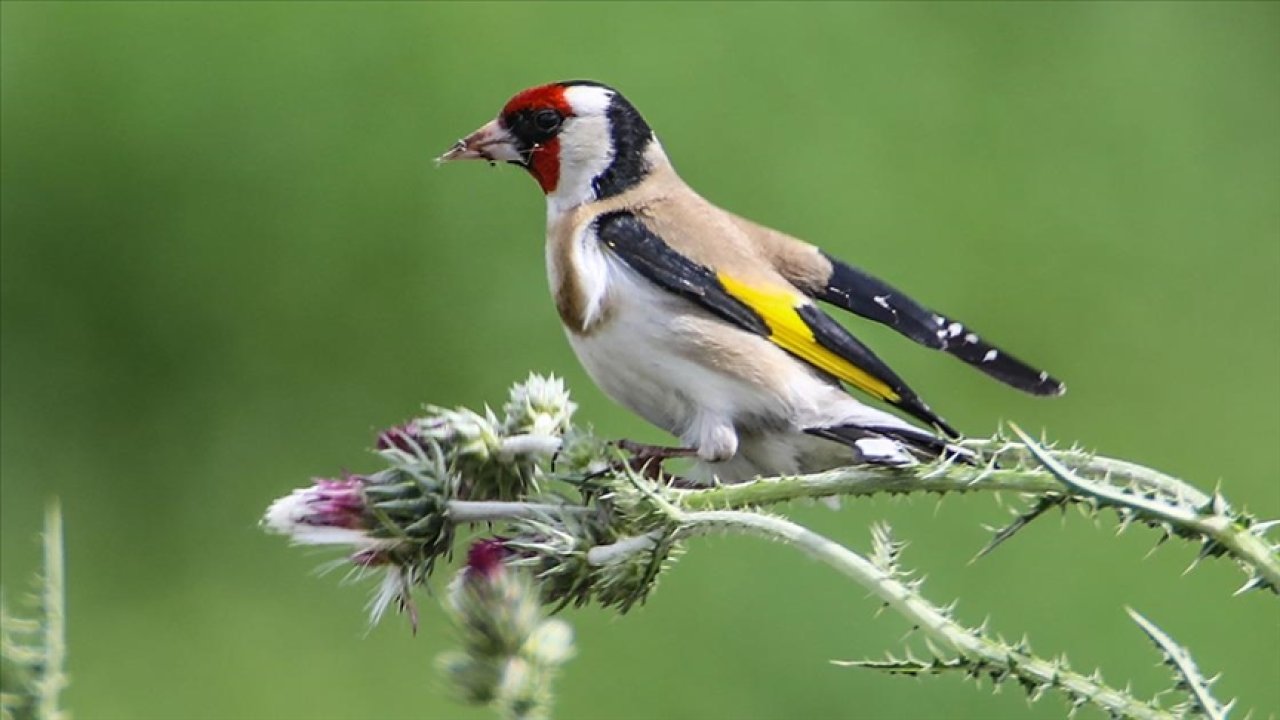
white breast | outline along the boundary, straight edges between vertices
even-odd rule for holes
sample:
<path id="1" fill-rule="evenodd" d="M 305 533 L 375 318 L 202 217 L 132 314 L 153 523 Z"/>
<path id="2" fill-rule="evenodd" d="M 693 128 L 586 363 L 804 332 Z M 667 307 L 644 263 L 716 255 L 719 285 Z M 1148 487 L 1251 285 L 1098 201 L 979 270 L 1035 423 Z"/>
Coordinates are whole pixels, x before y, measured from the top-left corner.
<path id="1" fill-rule="evenodd" d="M 810 375 L 762 337 L 741 336 L 740 341 L 753 345 L 761 367 L 732 373 L 721 362 L 707 332 L 738 333 L 689 302 L 655 286 L 608 252 L 588 227 L 580 233 L 569 256 L 580 279 L 585 301 L 588 333 L 566 333 L 577 356 L 591 377 L 610 397 L 652 423 L 671 432 L 706 459 L 728 459 L 737 449 L 737 421 L 747 416 L 785 424 L 794 414 L 789 383 L 769 382 L 770 364 L 806 378 Z M 556 287 L 559 269 L 549 262 L 552 285 Z"/>

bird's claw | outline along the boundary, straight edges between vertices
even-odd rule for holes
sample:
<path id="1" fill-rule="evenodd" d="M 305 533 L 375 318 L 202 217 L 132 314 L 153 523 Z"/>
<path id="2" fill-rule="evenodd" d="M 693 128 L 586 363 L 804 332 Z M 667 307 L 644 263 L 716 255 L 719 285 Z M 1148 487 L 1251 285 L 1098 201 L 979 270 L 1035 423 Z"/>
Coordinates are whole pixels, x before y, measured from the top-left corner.
<path id="1" fill-rule="evenodd" d="M 627 459 L 615 464 L 611 469 L 616 472 L 625 468 L 643 476 L 652 481 L 667 484 L 679 484 L 682 479 L 676 476 L 663 473 L 662 463 L 668 459 L 696 456 L 696 450 L 689 448 L 660 446 L 641 443 L 623 439 L 616 442 L 616 447 L 631 455 Z"/>

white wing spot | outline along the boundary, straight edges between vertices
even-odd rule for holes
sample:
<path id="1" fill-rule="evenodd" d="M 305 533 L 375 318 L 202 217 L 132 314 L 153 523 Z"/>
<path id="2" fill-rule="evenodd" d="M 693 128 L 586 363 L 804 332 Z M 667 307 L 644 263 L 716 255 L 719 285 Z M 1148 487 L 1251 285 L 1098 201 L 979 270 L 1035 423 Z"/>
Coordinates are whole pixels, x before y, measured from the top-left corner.
<path id="1" fill-rule="evenodd" d="M 1042 382 L 1047 380 L 1048 378 L 1048 373 L 1042 370 L 1039 374 L 1039 380 Z"/>
<path id="2" fill-rule="evenodd" d="M 957 337 L 962 333 L 964 329 L 961 323 L 956 322 L 952 322 L 946 329 L 949 337 Z"/>
<path id="3" fill-rule="evenodd" d="M 891 309 L 889 303 L 888 304 L 889 295 L 878 295 L 873 298 L 875 303 L 886 309 Z"/>
<path id="4" fill-rule="evenodd" d="M 945 325 L 947 321 L 945 318 L 939 315 L 934 315 L 933 318 L 934 322 L 940 327 Z"/>
<path id="5" fill-rule="evenodd" d="M 854 444 L 862 455 L 862 460 L 894 465 L 908 465 L 915 464 L 914 458 L 899 444 L 887 438 L 868 437 L 856 440 Z"/>
<path id="6" fill-rule="evenodd" d="M 966 343 L 973 344 L 977 343 L 979 341 L 979 337 L 974 333 L 970 332 L 964 336 L 964 340 Z"/>
<path id="7" fill-rule="evenodd" d="M 982 362 L 990 362 L 996 359 L 998 355 L 998 351 L 996 349 L 992 349 L 987 351 L 983 357 Z"/>

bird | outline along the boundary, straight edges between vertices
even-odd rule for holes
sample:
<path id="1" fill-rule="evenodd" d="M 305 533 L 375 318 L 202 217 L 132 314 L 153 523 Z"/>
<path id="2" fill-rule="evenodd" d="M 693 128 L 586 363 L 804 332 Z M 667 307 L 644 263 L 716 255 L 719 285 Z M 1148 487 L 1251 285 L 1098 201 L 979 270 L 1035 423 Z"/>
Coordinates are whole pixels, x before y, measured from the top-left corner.
<path id="1" fill-rule="evenodd" d="M 552 297 L 569 342 L 588 375 L 611 399 L 679 439 L 680 447 L 641 446 L 660 459 L 684 455 L 695 459 L 695 476 L 728 484 L 760 477 L 816 472 L 856 463 L 902 464 L 966 453 L 956 443 L 963 437 L 865 344 L 831 316 L 830 307 L 885 325 L 919 344 L 948 353 L 1006 385 L 1039 397 L 1063 395 L 1065 384 L 990 343 L 966 325 L 922 305 L 892 285 L 800 239 L 740 217 L 708 201 L 680 178 L 653 130 L 632 103 L 610 85 L 588 80 L 571 80 L 530 87 L 509 98 L 495 118 L 455 143 L 436 163 L 475 159 L 524 167 L 545 194 L 547 212 L 545 260 Z M 913 423 L 878 404 L 904 413 Z"/>

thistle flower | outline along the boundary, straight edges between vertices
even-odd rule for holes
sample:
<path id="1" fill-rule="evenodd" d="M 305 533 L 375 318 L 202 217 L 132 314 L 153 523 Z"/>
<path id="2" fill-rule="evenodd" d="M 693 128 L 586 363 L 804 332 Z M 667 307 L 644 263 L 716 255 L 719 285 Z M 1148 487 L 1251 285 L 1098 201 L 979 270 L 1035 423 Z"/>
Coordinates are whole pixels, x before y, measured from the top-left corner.
<path id="1" fill-rule="evenodd" d="M 411 588 L 425 582 L 437 557 L 447 552 L 452 542 L 452 531 L 442 517 L 443 500 L 430 491 L 440 489 L 427 478 L 406 478 L 401 471 L 391 470 L 369 476 L 347 475 L 339 479 L 315 478 L 312 486 L 295 490 L 271 504 L 261 523 L 270 532 L 287 536 L 296 544 L 348 545 L 354 550 L 347 558 L 358 576 L 375 569 L 383 573 L 382 581 L 369 606 L 371 622 L 376 623 L 393 603 L 408 614 L 416 632 L 417 616 L 411 597 Z"/>
<path id="2" fill-rule="evenodd" d="M 544 377 L 533 373 L 525 382 L 514 384 L 510 391 L 508 402 L 503 406 L 504 415 L 503 428 L 509 434 L 522 434 L 558 437 L 568 431 L 573 415 L 577 408 L 562 380 L 554 376 Z"/>
<path id="3" fill-rule="evenodd" d="M 551 697 L 551 682 L 559 667 L 573 655 L 572 632 L 565 621 L 542 618 L 538 591 L 524 572 L 507 566 L 511 554 L 503 540 L 494 538 L 476 542 L 469 551 L 467 564 L 452 584 L 445 603 L 460 630 L 463 649 L 440 655 L 437 665 L 463 698 L 476 704 L 492 704 L 508 717 L 529 720 L 548 717 Z"/>
<path id="4" fill-rule="evenodd" d="M 262 523 L 268 531 L 288 536 L 296 544 L 342 544 L 355 546 L 364 550 L 373 550 L 387 545 L 387 541 L 372 537 L 369 532 L 377 523 L 367 509 L 363 491 L 368 479 L 357 475 L 347 475 L 340 479 L 313 478 L 313 486 L 298 489 L 270 504 Z"/>
<path id="5" fill-rule="evenodd" d="M 316 479 L 310 487 L 299 489 L 273 502 L 262 521 L 267 530 L 290 537 L 296 544 L 349 545 L 353 550 L 348 559 L 358 576 L 374 570 L 383 572 L 383 580 L 369 608 L 375 623 L 394 601 L 416 623 L 410 596 L 412 588 L 425 582 L 439 557 L 449 554 L 455 529 L 445 509 L 452 500 L 519 501 L 536 492 L 547 461 L 561 450 L 575 408 L 561 380 L 534 375 L 512 387 L 502 420 L 487 407 L 484 412 L 429 406 L 425 415 L 377 434 L 375 450 L 390 467 L 369 475 L 346 475 L 339 479 Z"/>
<path id="6" fill-rule="evenodd" d="M 576 407 L 560 379 L 531 375 L 527 380 L 512 386 L 502 420 L 487 407 L 483 414 L 466 408 L 450 409 L 429 405 L 426 415 L 381 433 L 376 441 L 379 452 L 394 463 L 406 467 L 421 461 L 428 448 L 439 455 L 451 476 L 458 478 L 457 498 L 476 500 L 519 500 L 539 490 L 538 480 L 545 470 L 540 466 L 561 450 Z"/>
<path id="7" fill-rule="evenodd" d="M 450 454 L 459 459 L 471 459 L 482 463 L 490 460 L 502 450 L 501 431 L 497 417 L 489 409 L 482 415 L 466 408 L 454 410 L 429 405 L 427 416 L 413 421 L 416 436 L 435 442 L 450 450 Z"/>

